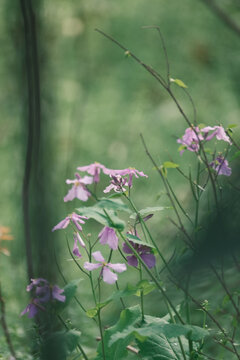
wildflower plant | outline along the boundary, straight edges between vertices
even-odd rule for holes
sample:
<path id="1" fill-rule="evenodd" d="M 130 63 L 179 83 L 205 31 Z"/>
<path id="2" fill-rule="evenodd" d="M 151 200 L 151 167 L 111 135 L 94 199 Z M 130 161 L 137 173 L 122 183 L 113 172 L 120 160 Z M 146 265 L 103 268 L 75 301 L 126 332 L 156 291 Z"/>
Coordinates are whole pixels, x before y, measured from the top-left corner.
<path id="1" fill-rule="evenodd" d="M 115 170 L 97 162 L 77 167 L 75 179 L 66 181 L 71 187 L 63 201 L 71 201 L 76 198 L 79 202 L 79 207 L 53 227 L 52 231 L 60 230 L 65 234 L 71 257 L 79 270 L 79 278 L 87 280 L 92 294 L 92 304 L 86 303 L 84 296 L 77 296 L 77 301 L 81 309 L 82 315 L 91 318 L 94 326 L 99 327 L 99 342 L 94 357 L 81 345 L 81 336 L 72 348 L 72 353 L 78 348 L 80 352 L 73 354 L 72 359 L 94 359 L 99 360 L 126 359 L 129 351 L 144 360 L 155 359 L 173 360 L 214 359 L 215 353 L 220 354 L 224 353 L 225 359 L 240 359 L 240 350 L 238 341 L 240 316 L 239 301 L 239 293 L 229 288 L 224 276 L 224 264 L 219 270 L 219 264 L 211 260 L 207 261 L 207 266 L 225 293 L 231 316 L 230 325 L 234 319 L 234 329 L 222 325 L 216 311 L 211 311 L 208 300 L 195 298 L 191 291 L 191 271 L 179 278 L 178 267 L 179 259 L 191 258 L 200 254 L 200 245 L 198 241 L 201 229 L 200 213 L 206 204 L 206 197 L 211 206 L 211 211 L 221 218 L 220 206 L 222 191 L 219 176 L 226 179 L 232 176 L 230 152 L 238 146 L 232 136 L 232 128 L 225 129 L 221 124 L 207 125 L 197 124 L 196 108 L 182 80 L 171 78 L 167 52 L 160 30 L 156 27 L 161 39 L 165 56 L 167 72 L 166 78 L 141 61 L 134 54 L 108 35 L 99 30 L 97 31 L 115 43 L 154 77 L 170 96 L 180 110 L 185 122 L 184 135 L 177 134 L 176 159 L 187 151 L 191 152 L 196 162 L 196 172 L 185 174 L 175 159 L 168 159 L 160 165 L 153 157 L 142 134 L 141 138 L 143 149 L 153 166 L 153 172 L 147 175 L 142 171 L 131 167 Z M 160 180 L 169 200 L 170 215 L 167 220 L 174 227 L 182 240 L 181 251 L 171 257 L 163 254 L 161 240 L 152 234 L 150 226 L 152 217 L 160 211 L 165 211 L 166 207 L 148 205 L 139 210 L 129 190 L 145 178 L 157 175 Z M 44 310 L 48 302 L 68 303 L 70 298 L 76 296 L 76 283 L 73 291 L 66 286 L 63 290 L 55 286 L 51 287 L 45 279 L 36 279 L 28 286 L 28 291 L 33 292 L 33 299 L 21 314 L 29 313 L 30 318 Z M 194 201 L 194 208 L 190 214 L 185 209 L 171 185 L 168 172 L 170 169 L 179 173 L 187 182 Z M 122 310 L 120 316 L 113 326 L 104 329 L 103 322 L 103 311 L 111 302 L 121 302 Z M 145 311 L 146 295 L 152 293 L 165 303 L 166 315 L 149 316 Z M 175 96 L 172 88 L 174 84 L 183 89 L 191 101 L 194 109 L 194 116 L 191 120 L 186 114 Z M 85 227 L 90 220 L 95 222 L 99 229 L 97 234 L 86 234 Z M 180 295 L 173 299 L 167 288 L 175 285 Z M 127 279 L 129 273 L 134 273 L 135 282 L 123 284 L 122 278 Z M 203 314 L 202 321 L 195 323 L 193 314 L 200 310 Z M 126 298 L 131 298 L 135 300 L 135 306 L 126 307 Z M 104 287 L 110 287 L 112 292 L 110 296 L 104 297 Z M 73 250 L 69 248 L 68 237 L 73 240 Z M 212 343 L 217 344 L 221 350 L 212 350 Z M 102 178 L 110 180 L 110 184 L 106 188 Z M 91 206 L 86 202 L 91 198 Z M 67 326 L 62 316 L 61 321 Z M 237 258 L 235 264 L 239 266 Z M 225 147 L 222 151 L 222 142 Z"/>

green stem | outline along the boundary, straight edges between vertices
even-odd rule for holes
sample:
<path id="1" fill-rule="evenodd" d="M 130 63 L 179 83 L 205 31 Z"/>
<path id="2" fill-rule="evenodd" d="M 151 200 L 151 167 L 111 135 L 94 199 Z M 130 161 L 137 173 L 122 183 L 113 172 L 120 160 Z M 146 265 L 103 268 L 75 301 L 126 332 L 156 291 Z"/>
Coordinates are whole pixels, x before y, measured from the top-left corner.
<path id="1" fill-rule="evenodd" d="M 126 307 L 122 298 L 121 296 L 120 299 L 120 300 L 124 310 L 125 308 L 126 310 Z M 117 289 L 119 292 L 120 290 L 117 280 L 115 284 Z"/>
<path id="2" fill-rule="evenodd" d="M 141 214 L 139 212 L 131 199 L 124 193 L 124 195 L 131 205 L 137 216 L 138 216 L 139 220 L 143 226 L 146 230 L 149 237 L 152 243 L 155 247 L 161 259 L 171 275 L 172 275 L 172 273 L 171 269 L 170 269 L 168 264 L 158 247 L 149 230 L 146 224 L 142 218 Z"/>
<path id="3" fill-rule="evenodd" d="M 142 289 L 140 295 L 141 301 L 141 305 L 142 319 L 142 323 L 144 323 L 144 295 Z M 139 269 L 140 271 L 139 270 L 140 276 L 140 280 L 141 282 L 143 278 L 142 277 L 142 267 L 140 263 Z"/>

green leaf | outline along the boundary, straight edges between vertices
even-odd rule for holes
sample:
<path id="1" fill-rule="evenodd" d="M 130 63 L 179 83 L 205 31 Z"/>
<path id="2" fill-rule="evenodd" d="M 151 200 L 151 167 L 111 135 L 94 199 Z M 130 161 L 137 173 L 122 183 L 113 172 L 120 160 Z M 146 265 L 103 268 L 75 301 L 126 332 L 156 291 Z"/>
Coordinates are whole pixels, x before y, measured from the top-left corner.
<path id="1" fill-rule="evenodd" d="M 67 296 L 65 302 L 56 302 L 55 307 L 55 308 L 58 313 L 65 309 L 69 304 L 73 297 L 76 295 L 77 287 L 80 281 L 82 281 L 82 279 L 77 279 L 70 282 L 64 287 L 64 291 L 63 295 Z"/>
<path id="2" fill-rule="evenodd" d="M 175 168 L 179 167 L 179 164 L 174 163 L 169 161 L 167 161 L 163 163 L 163 166 L 166 168 Z"/>
<path id="3" fill-rule="evenodd" d="M 136 236 L 135 236 L 131 234 L 127 234 L 126 237 L 134 243 L 136 244 L 143 245 L 147 246 L 153 249 L 155 249 L 155 247 L 151 244 L 141 240 Z"/>
<path id="4" fill-rule="evenodd" d="M 156 207 L 149 207 L 142 209 L 139 211 L 137 212 L 143 217 L 147 215 L 155 212 L 160 211 L 171 208 L 169 207 L 165 207 L 160 206 Z M 132 213 L 130 216 L 131 219 L 136 219 L 137 214 L 136 213 Z"/>
<path id="5" fill-rule="evenodd" d="M 141 319 L 141 311 L 139 306 L 128 309 L 124 309 L 121 313 L 119 321 L 113 326 L 105 330 L 103 338 L 105 350 L 105 360 L 125 360 L 127 357 L 127 352 L 126 348 L 129 344 L 134 338 L 134 335 L 129 330 L 128 332 L 129 334 L 122 338 L 116 341 L 115 344 L 110 344 L 110 339 L 113 334 L 122 333 L 123 330 L 134 329 L 134 325 L 138 324 Z M 95 360 L 103 360 L 102 351 L 102 346 L 100 342 L 97 349 L 98 355 Z"/>
<path id="6" fill-rule="evenodd" d="M 90 309 L 86 311 L 86 315 L 90 318 L 94 318 L 97 314 L 98 313 L 98 309 L 96 307 L 91 309 Z"/>
<path id="7" fill-rule="evenodd" d="M 83 207 L 76 209 L 79 213 L 81 215 L 88 216 L 86 217 L 91 218 L 95 220 L 101 224 L 110 227 L 115 228 L 120 231 L 123 231 L 125 226 L 125 222 L 118 217 L 114 211 L 110 209 L 108 210 L 107 211 L 97 206 L 92 206 L 88 207 Z"/>
<path id="8" fill-rule="evenodd" d="M 181 80 L 180 79 L 176 79 L 170 78 L 170 81 L 176 84 L 180 87 L 185 88 L 187 88 L 187 85 Z"/>
<path id="9" fill-rule="evenodd" d="M 123 211 L 130 212 L 130 211 L 129 207 L 125 204 L 124 203 L 121 199 L 115 199 L 103 198 L 94 206 L 96 207 L 108 209 L 116 211 Z"/>
<path id="10" fill-rule="evenodd" d="M 151 292 L 156 289 L 156 285 L 148 280 L 141 280 L 137 285 L 138 290 L 137 291 L 135 295 L 137 296 L 141 296 L 141 294 L 146 295 L 150 293 Z"/>
<path id="11" fill-rule="evenodd" d="M 139 356 L 140 354 L 141 359 L 146 360 L 179 360 L 183 359 L 182 352 L 177 339 L 172 340 L 166 338 L 165 334 L 154 334 L 144 342 L 137 341 L 138 348 L 140 349 Z M 186 339 L 181 339 L 185 353 L 188 354 L 188 343 Z"/>
<path id="12" fill-rule="evenodd" d="M 230 124 L 229 123 L 228 128 L 232 129 L 233 128 L 238 127 L 238 124 Z"/>

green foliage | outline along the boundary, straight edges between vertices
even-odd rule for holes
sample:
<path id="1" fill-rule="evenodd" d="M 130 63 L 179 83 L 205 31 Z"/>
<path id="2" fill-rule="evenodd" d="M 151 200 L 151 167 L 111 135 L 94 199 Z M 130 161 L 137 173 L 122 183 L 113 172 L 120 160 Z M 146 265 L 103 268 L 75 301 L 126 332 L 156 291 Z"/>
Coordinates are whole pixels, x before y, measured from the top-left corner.
<path id="1" fill-rule="evenodd" d="M 136 236 L 131 234 L 127 234 L 127 238 L 132 242 L 139 245 L 144 245 L 149 247 L 153 249 L 155 249 L 155 247 L 151 244 L 147 242 L 141 240 Z"/>
<path id="2" fill-rule="evenodd" d="M 128 206 L 120 199 L 106 198 L 101 198 L 97 203 L 95 206 L 99 208 L 105 209 L 108 210 L 121 211 L 130 212 L 130 210 Z"/>
<path id="3" fill-rule="evenodd" d="M 119 321 L 112 327 L 106 330 L 103 339 L 106 352 L 106 360 L 111 359 L 111 356 L 116 356 L 113 354 L 117 354 L 117 357 L 112 357 L 114 359 L 123 359 L 126 355 L 126 348 L 132 341 L 136 342 L 140 351 L 140 355 L 145 359 L 160 359 L 169 360 L 181 358 L 182 351 L 179 345 L 177 337 L 181 339 L 186 354 L 188 351 L 188 340 L 192 340 L 194 342 L 200 342 L 208 335 L 207 331 L 197 326 L 177 324 L 169 324 L 166 320 L 156 317 L 145 315 L 144 318 L 144 322 L 142 322 L 142 315 L 139 305 L 131 308 L 123 310 L 121 313 Z M 98 345 L 98 355 L 97 359 L 100 360 L 102 355 L 101 344 Z"/>
<path id="4" fill-rule="evenodd" d="M 82 207 L 77 209 L 80 215 L 83 215 L 95 220 L 101 224 L 105 226 L 111 227 L 116 229 L 120 231 L 123 231 L 125 227 L 125 222 L 119 218 L 114 210 L 108 209 L 107 211 L 97 205 L 94 206 L 84 207 Z"/>
<path id="5" fill-rule="evenodd" d="M 168 207 L 159 206 L 155 207 L 149 207 L 142 209 L 139 211 L 137 212 L 143 217 L 150 214 L 155 212 L 164 210 L 170 208 Z M 136 219 L 137 215 L 135 212 L 130 215 L 131 220 L 132 219 Z"/>

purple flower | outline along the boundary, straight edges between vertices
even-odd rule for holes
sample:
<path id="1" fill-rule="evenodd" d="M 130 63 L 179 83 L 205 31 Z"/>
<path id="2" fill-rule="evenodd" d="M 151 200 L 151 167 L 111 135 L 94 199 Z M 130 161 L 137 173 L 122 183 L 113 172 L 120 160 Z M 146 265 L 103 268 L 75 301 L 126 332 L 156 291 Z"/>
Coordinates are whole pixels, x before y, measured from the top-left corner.
<path id="1" fill-rule="evenodd" d="M 117 264 L 106 263 L 100 251 L 95 251 L 97 252 L 92 253 L 93 258 L 97 261 L 99 262 L 97 263 L 84 262 L 84 268 L 89 271 L 96 270 L 94 269 L 101 268 L 101 273 L 99 274 L 103 276 L 103 281 L 109 284 L 112 284 L 116 282 L 118 278 L 117 274 L 114 273 L 110 270 L 113 270 L 120 273 L 126 270 L 126 265 L 117 263 Z"/>
<path id="2" fill-rule="evenodd" d="M 57 285 L 51 286 L 48 281 L 42 278 L 37 278 L 39 279 L 31 279 L 31 283 L 27 286 L 26 290 L 32 293 L 33 297 L 31 301 L 23 311 L 22 310 L 21 316 L 29 312 L 28 317 L 31 318 L 33 317 L 37 314 L 39 310 L 45 311 L 46 309 L 42 304 L 49 302 L 54 299 L 61 302 L 65 302 L 66 296 L 61 294 L 65 291 L 64 290 L 59 288 Z"/>
<path id="3" fill-rule="evenodd" d="M 129 242 L 136 252 L 137 252 L 144 262 L 150 269 L 155 266 L 156 261 L 155 257 L 151 252 L 151 248 L 145 245 L 138 244 L 133 242 L 129 240 Z M 129 265 L 136 267 L 138 266 L 138 260 L 133 251 L 127 244 L 128 243 L 124 243 L 123 246 L 123 251 L 127 254 L 134 254 L 126 257 Z M 136 232 L 134 235 L 138 236 Z"/>
<path id="4" fill-rule="evenodd" d="M 84 176 L 82 179 L 78 173 L 75 174 L 76 179 L 72 180 L 67 179 L 66 182 L 68 184 L 73 184 L 72 188 L 68 191 L 68 193 L 64 198 L 64 202 L 71 201 L 75 198 L 77 198 L 83 201 L 87 201 L 91 194 L 87 189 L 85 186 L 85 185 L 92 184 L 93 180 L 93 178 L 88 176 Z"/>
<path id="5" fill-rule="evenodd" d="M 116 250 L 118 247 L 118 238 L 114 229 L 111 228 L 106 226 L 102 230 L 99 234 L 98 236 L 101 244 L 108 244 L 111 249 Z"/>
<path id="6" fill-rule="evenodd" d="M 232 144 L 229 137 L 227 135 L 223 127 L 221 126 L 217 126 L 211 127 L 209 126 L 204 128 L 200 131 L 204 134 L 204 140 L 209 141 L 214 137 L 216 136 L 217 141 L 218 140 L 222 140 L 229 143 L 230 145 Z M 210 131 L 214 131 L 210 134 L 209 133 Z"/>
<path id="7" fill-rule="evenodd" d="M 185 146 L 189 151 L 196 152 L 199 150 L 199 141 L 202 140 L 203 140 L 203 138 L 198 127 L 194 127 L 192 128 L 188 128 L 185 130 L 185 134 L 181 137 L 183 138 L 177 140 L 177 142 Z M 185 151 L 183 150 L 181 150 L 180 154 L 183 155 L 181 154 Z"/>
<path id="8" fill-rule="evenodd" d="M 230 176 L 232 172 L 231 168 L 228 166 L 228 162 L 223 156 L 219 155 L 216 159 L 209 164 L 209 166 L 213 168 L 217 173 L 219 175 L 221 175 Z"/>
<path id="9" fill-rule="evenodd" d="M 26 313 L 30 313 L 28 315 L 29 318 L 32 318 L 38 313 L 39 309 L 43 311 L 47 310 L 46 309 L 38 303 L 37 299 L 33 299 L 31 303 L 27 305 L 27 307 L 22 311 L 20 315 L 22 316 L 26 314 Z"/>
<path id="10" fill-rule="evenodd" d="M 79 250 L 78 243 L 81 244 L 79 245 L 85 248 L 86 246 L 84 242 L 80 236 L 78 232 L 76 232 L 76 234 L 75 232 L 73 236 L 74 238 L 74 242 L 73 251 L 72 251 L 74 255 L 80 258 L 81 257 L 83 256 L 81 255 Z"/>
<path id="11" fill-rule="evenodd" d="M 77 170 L 81 171 L 82 172 L 86 172 L 91 175 L 93 176 L 93 180 L 96 184 L 97 183 L 100 181 L 100 173 L 101 169 L 105 174 L 108 174 L 108 171 L 110 171 L 110 169 L 108 169 L 103 165 L 97 162 L 94 163 L 87 166 L 78 167 Z"/>
<path id="12" fill-rule="evenodd" d="M 86 222 L 81 219 L 89 219 L 85 216 L 83 216 L 76 214 L 74 211 L 73 213 L 69 215 L 54 227 L 52 230 L 53 231 L 60 229 L 65 229 L 69 224 L 71 220 L 75 226 L 76 226 L 79 231 L 82 231 L 82 227 L 80 224 L 80 223 L 83 224 Z"/>
<path id="13" fill-rule="evenodd" d="M 125 169 L 119 170 L 112 170 L 106 169 L 108 170 L 104 173 L 108 174 L 113 177 L 113 176 L 117 176 L 119 175 L 123 176 L 127 175 L 129 176 L 129 180 L 127 184 L 130 188 L 132 185 L 132 181 L 133 175 L 137 178 L 139 178 L 139 176 L 144 177 L 149 177 L 141 171 L 139 171 L 136 169 L 132 167 L 130 167 Z"/>
<path id="14" fill-rule="evenodd" d="M 106 193 L 111 192 L 109 191 L 113 190 L 118 193 L 120 192 L 124 192 L 127 190 L 124 187 L 125 185 L 128 186 L 127 179 L 122 177 L 121 175 L 110 175 L 111 179 L 112 179 L 110 185 L 106 187 L 104 191 L 102 192 Z"/>

